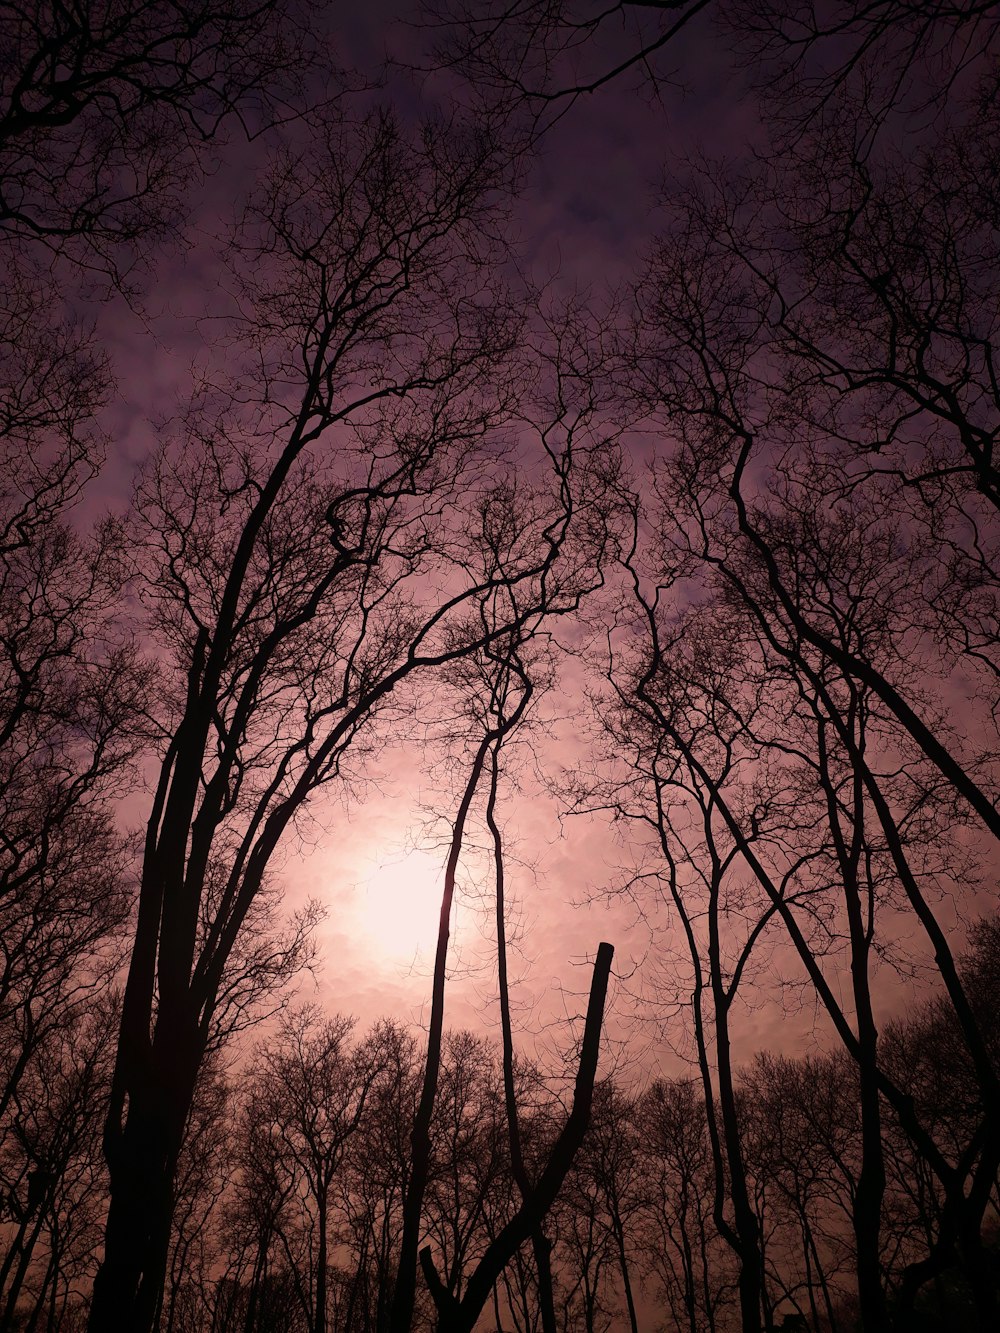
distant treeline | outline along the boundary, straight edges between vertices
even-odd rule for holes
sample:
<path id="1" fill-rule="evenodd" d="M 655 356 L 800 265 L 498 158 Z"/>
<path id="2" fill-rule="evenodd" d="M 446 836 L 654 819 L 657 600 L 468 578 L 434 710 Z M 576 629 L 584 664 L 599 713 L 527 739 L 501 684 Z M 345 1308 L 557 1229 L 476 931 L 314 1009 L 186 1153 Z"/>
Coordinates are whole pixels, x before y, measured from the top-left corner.
<path id="1" fill-rule="evenodd" d="M 165 1333 L 379 1333 L 387 1327 L 410 1163 L 409 1139 L 422 1076 L 422 1046 L 401 1024 L 385 1021 L 360 1034 L 351 1022 L 308 1007 L 289 1013 L 239 1072 L 211 1064 L 199 1084 L 178 1171 L 168 1273 L 158 1321 Z M 597 1333 L 613 1328 L 725 1333 L 739 1328 L 736 1257 L 724 1231 L 730 1185 L 718 1150 L 718 1128 L 698 1077 L 653 1080 L 638 1090 L 621 1078 L 600 1081 L 584 1146 L 544 1227 L 551 1246 L 557 1328 Z M 109 992 L 51 1029 L 35 1049 L 4 1114 L 0 1147 L 4 1207 L 1 1327 L 5 1331 L 82 1329 L 101 1242 L 107 1189 L 100 1144 L 113 1052 L 115 996 Z M 847 1333 L 857 1327 L 856 1252 L 852 1220 L 862 1159 L 857 1066 L 844 1052 L 803 1056 L 763 1053 L 739 1074 L 737 1100 L 746 1182 L 759 1228 L 763 1291 L 771 1327 Z M 422 1230 L 449 1291 L 461 1296 L 465 1278 L 515 1207 L 499 1050 L 481 1035 L 456 1031 L 447 1035 L 432 1131 L 432 1161 Z M 972 1149 L 981 1112 L 977 1089 L 947 1006 L 933 999 L 889 1027 L 882 1037 L 881 1058 L 924 1122 L 957 1159 Z M 931 1251 L 946 1221 L 941 1190 L 917 1147 L 887 1105 L 883 1114 L 882 1162 L 887 1182 L 880 1234 L 880 1266 L 891 1309 L 905 1268 Z M 542 1161 L 565 1114 L 552 1073 L 524 1063 L 515 1069 L 528 1173 Z M 965 1260 L 959 1258 L 921 1289 L 907 1328 L 959 1330 L 976 1327 Z M 996 1054 L 1000 1041 L 1000 921 L 981 922 L 963 965 L 966 984 Z M 526 1246 L 498 1282 L 485 1326 L 525 1333 L 541 1327 L 536 1274 Z M 995 1179 L 979 1257 L 996 1271 L 1000 1258 Z M 413 1326 L 432 1328 L 433 1310 L 425 1295 Z"/>

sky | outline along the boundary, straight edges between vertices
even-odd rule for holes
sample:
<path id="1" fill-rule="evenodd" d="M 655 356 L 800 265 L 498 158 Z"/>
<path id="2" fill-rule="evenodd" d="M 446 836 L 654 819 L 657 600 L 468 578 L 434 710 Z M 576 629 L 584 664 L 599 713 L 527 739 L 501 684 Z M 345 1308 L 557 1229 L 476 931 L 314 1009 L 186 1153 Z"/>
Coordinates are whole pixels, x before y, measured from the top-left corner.
<path id="1" fill-rule="evenodd" d="M 652 931 L 629 900 L 610 895 L 635 854 L 603 815 L 564 817 L 554 788 L 576 764 L 585 763 L 583 676 L 578 662 L 567 660 L 558 688 L 543 705 L 544 733 L 535 762 L 521 764 L 518 790 L 507 789 L 501 807 L 511 858 L 509 870 L 516 913 L 515 1003 L 523 1048 L 541 1053 L 566 1043 L 565 1017 L 581 1015 L 589 982 L 588 960 L 605 938 L 617 947 L 609 1033 L 610 1046 L 643 1077 L 682 1070 L 670 1006 L 662 1003 L 662 947 L 673 926 L 661 914 Z M 565 290 L 589 290 L 600 300 L 635 271 L 652 237 L 665 165 L 702 154 L 738 159 L 762 134 L 719 36 L 702 20 L 671 48 L 660 99 L 628 77 L 577 103 L 548 134 L 531 166 L 515 216 L 522 251 L 532 270 Z M 388 1014 L 421 1024 L 429 1007 L 431 963 L 444 857 L 434 819 L 449 818 L 456 792 L 428 767 L 429 751 L 413 738 L 386 747 L 376 760 L 376 782 L 357 800 L 314 801 L 306 824 L 286 840 L 276 867 L 290 908 L 314 897 L 326 908 L 316 980 L 303 979 L 300 995 L 367 1022 Z M 100 316 L 121 392 L 107 413 L 113 451 L 90 502 L 121 507 L 142 464 L 187 392 L 193 375 L 218 354 L 212 317 L 230 302 L 212 238 L 223 231 L 255 168 L 254 149 L 239 148 L 200 192 L 183 244 L 162 260 L 138 312 L 118 299 Z M 498 1030 L 489 938 L 482 935 L 482 862 L 471 856 L 462 871 L 447 1002 L 447 1025 Z M 414 40 L 398 4 L 381 0 L 345 14 L 338 40 L 345 63 L 373 67 L 384 49 L 405 60 Z M 811 1005 L 790 1016 L 779 994 L 741 1018 L 739 1058 L 765 1047 L 804 1049 L 827 1042 L 828 1032 Z M 437 96 L 433 82 L 422 90 L 407 84 L 399 97 L 413 115 Z M 137 826 L 144 816 L 146 797 L 139 792 L 124 805 L 124 818 Z M 885 980 L 885 1003 L 890 1011 L 904 1001 L 901 983 Z M 785 978 L 797 969 L 779 952 L 767 966 Z"/>

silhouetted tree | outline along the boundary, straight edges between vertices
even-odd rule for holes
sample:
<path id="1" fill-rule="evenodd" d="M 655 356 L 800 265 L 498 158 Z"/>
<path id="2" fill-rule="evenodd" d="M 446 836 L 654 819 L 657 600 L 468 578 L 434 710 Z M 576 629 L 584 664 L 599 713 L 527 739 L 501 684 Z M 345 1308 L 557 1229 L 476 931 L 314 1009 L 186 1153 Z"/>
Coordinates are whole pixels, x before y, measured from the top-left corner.
<path id="1" fill-rule="evenodd" d="M 716 1182 L 704 1100 L 696 1080 L 656 1080 L 639 1098 L 636 1116 L 636 1138 L 646 1182 L 636 1229 L 636 1240 L 645 1272 L 652 1280 L 662 1309 L 670 1311 L 675 1329 L 711 1333 L 725 1325 L 731 1299 L 733 1256 L 716 1230 L 713 1217 Z"/>
<path id="2" fill-rule="evenodd" d="M 570 109 L 575 101 L 629 75 L 650 76 L 656 67 L 657 56 L 700 14 L 710 7 L 710 0 L 666 0 L 660 4 L 618 3 L 605 7 L 575 0 L 547 0 L 540 4 L 525 0 L 491 0 L 484 4 L 460 0 L 429 0 L 416 26 L 429 31 L 432 64 L 459 70 L 468 82 L 470 95 L 510 114 L 525 116 L 532 136 L 542 133 Z"/>
<path id="3" fill-rule="evenodd" d="M 773 214 L 762 178 L 695 185 L 668 243 L 659 247 L 642 295 L 648 401 L 666 408 L 680 447 L 660 473 L 666 580 L 690 579 L 745 620 L 762 673 L 793 686 L 767 746 L 794 750 L 825 800 L 824 838 L 834 862 L 844 904 L 857 1028 L 852 1030 L 818 963 L 820 952 L 795 923 L 793 905 L 748 846 L 755 826 L 730 799 L 728 823 L 746 843 L 743 854 L 773 903 L 861 1072 L 867 1159 L 855 1206 L 862 1308 L 872 1328 L 886 1324 L 877 1260 L 882 1167 L 879 1096 L 887 1098 L 948 1194 L 944 1226 L 929 1268 L 913 1267 L 906 1291 L 946 1258 L 962 1231 L 986 1325 L 996 1298 L 976 1243 L 996 1156 L 992 1110 L 977 1132 L 989 1146 L 979 1161 L 971 1139 L 953 1161 L 915 1116 L 904 1091 L 879 1064 L 870 972 L 882 941 L 879 913 L 902 901 L 920 924 L 988 1102 L 996 1097 L 996 1073 L 938 913 L 936 875 L 966 873 L 943 861 L 945 829 L 965 823 L 996 833 L 991 748 L 974 753 L 947 716 L 947 681 L 959 662 L 992 689 L 991 640 L 976 599 L 955 593 L 956 582 L 992 600 L 992 500 L 977 458 L 976 406 L 993 394 L 985 320 L 992 318 L 975 293 L 985 254 L 977 239 L 966 252 L 945 241 L 939 266 L 914 258 L 880 222 L 880 181 L 900 199 L 899 164 L 844 155 L 845 123 L 835 120 L 828 139 L 795 144 L 781 168 L 788 208 Z M 870 285 L 861 255 L 870 244 L 888 269 Z M 966 271 L 960 312 L 943 293 Z M 910 176 L 915 201 L 939 199 Z M 800 702 L 809 731 L 795 743 Z M 828 324 L 830 308 L 844 311 L 844 321 Z M 951 148 L 934 160 L 945 168 Z"/>
<path id="4" fill-rule="evenodd" d="M 148 681 L 121 615 L 119 597 L 127 569 L 121 524 L 107 522 L 86 533 L 74 530 L 72 509 L 100 465 L 103 441 L 94 419 L 108 391 L 106 368 L 86 338 L 69 323 L 37 321 L 32 291 L 15 282 L 5 293 L 0 316 L 0 420 L 0 736 L 0 931 L 5 942 L 0 974 L 0 1118 L 5 1114 L 29 1060 L 49 1029 L 64 1022 L 66 1008 L 83 995 L 82 967 L 93 982 L 112 961 L 113 940 L 129 909 L 124 842 L 115 829 L 108 802 L 118 789 L 138 746 L 135 729 Z"/>
<path id="5" fill-rule="evenodd" d="M 360 1133 L 370 1098 L 384 1075 L 388 1052 L 377 1029 L 363 1041 L 352 1040 L 352 1021 L 343 1017 L 323 1018 L 313 1007 L 291 1013 L 283 1022 L 275 1039 L 258 1054 L 254 1074 L 254 1114 L 264 1119 L 272 1139 L 273 1153 L 291 1180 L 299 1239 L 306 1262 L 299 1274 L 299 1292 L 311 1333 L 327 1333 L 329 1310 L 328 1291 L 336 1194 L 335 1183 L 352 1136 Z"/>
<path id="6" fill-rule="evenodd" d="M 431 1157 L 423 1217 L 423 1239 L 430 1246 L 447 1291 L 458 1300 L 463 1295 L 466 1274 L 475 1267 L 491 1237 L 485 1216 L 494 1210 L 494 1195 L 510 1175 L 497 1054 L 484 1037 L 468 1032 L 450 1032 L 445 1037 L 431 1133 Z"/>
<path id="7" fill-rule="evenodd" d="M 646 1194 L 633 1126 L 636 1105 L 618 1086 L 613 1079 L 604 1079 L 597 1086 L 587 1135 L 575 1167 L 578 1187 L 592 1192 L 600 1202 L 623 1292 L 628 1322 L 632 1333 L 637 1333 L 638 1326 L 630 1250 L 635 1220 Z"/>
<path id="8" fill-rule="evenodd" d="M 121 279 L 136 262 L 148 259 L 149 247 L 181 227 L 193 177 L 213 168 L 221 133 L 233 122 L 252 135 L 293 113 L 293 98 L 300 97 L 310 49 L 316 50 L 308 9 L 264 0 L 150 4 L 134 0 L 119 5 L 93 0 L 64 5 L 37 0 L 24 6 L 5 6 L 0 21 L 4 58 L 0 82 L 0 231 L 10 249 L 54 250 Z"/>
<path id="9" fill-rule="evenodd" d="M 399 1025 L 387 1022 L 380 1026 L 380 1038 L 386 1049 L 385 1073 L 372 1090 L 362 1132 L 348 1143 L 338 1205 L 344 1219 L 354 1272 L 345 1315 L 345 1326 L 380 1333 L 387 1329 L 401 1239 L 403 1210 L 410 1174 L 410 1138 L 419 1092 L 419 1049 L 413 1036 Z"/>
<path id="10" fill-rule="evenodd" d="M 175 1203 L 166 1280 L 157 1324 L 162 1333 L 184 1333 L 197 1326 L 214 1280 L 213 1268 L 218 1257 L 217 1225 L 220 1203 L 229 1183 L 228 1168 L 232 1159 L 231 1126 L 232 1092 L 216 1061 L 210 1058 L 204 1063 L 189 1116 L 175 1184 Z"/>
<path id="11" fill-rule="evenodd" d="M 748 87 L 733 90 L 754 95 L 772 133 L 788 142 L 811 130 L 831 108 L 847 99 L 863 104 L 866 135 L 874 138 L 887 120 L 941 110 L 971 69 L 983 69 L 997 49 L 998 24 L 993 1 L 915 6 L 907 0 L 889 0 L 874 6 L 855 0 L 752 0 L 652 0 L 623 0 L 604 6 L 583 0 L 549 0 L 538 5 L 527 0 L 426 0 L 417 28 L 429 33 L 428 64 L 458 70 L 468 82 L 468 96 L 526 120 L 532 134 L 542 134 L 584 97 L 627 84 L 647 85 L 655 96 L 686 75 L 692 48 L 682 40 L 691 27 L 731 53 L 733 82 L 744 73 Z"/>
<path id="12" fill-rule="evenodd" d="M 87 1270 L 89 1233 L 99 1209 L 100 1173 L 81 1145 L 94 1146 L 88 1116 L 102 1115 L 100 1079 L 106 1075 L 110 985 L 122 960 L 123 934 L 132 903 L 127 842 L 116 825 L 112 804 L 133 772 L 151 675 L 137 651 L 119 599 L 130 568 L 122 526 L 119 522 L 81 523 L 74 510 L 101 463 L 104 441 L 95 419 L 109 391 L 108 368 L 88 337 L 67 317 L 43 317 L 47 301 L 60 308 L 55 286 L 30 285 L 12 264 L 0 294 L 0 849 L 0 1134 L 12 1225 L 5 1231 L 1 1287 L 5 1327 L 25 1312 L 33 1323 L 63 1317 L 69 1284 Z M 14 1308 L 30 1289 L 33 1306 Z M 15 1206 L 29 1176 L 32 1188 Z"/>
<path id="13" fill-rule="evenodd" d="M 746 1108 L 745 1128 L 748 1165 L 754 1181 L 758 1212 L 765 1241 L 766 1272 L 776 1294 L 774 1303 L 791 1302 L 811 1327 L 838 1329 L 836 1309 L 850 1292 L 857 1269 L 856 1240 L 851 1233 L 864 1151 L 858 1090 L 859 1072 L 844 1052 L 835 1050 L 832 1054 L 795 1060 L 775 1054 L 760 1054 L 741 1079 L 741 1092 Z M 882 1260 L 885 1252 L 880 1246 L 875 1259 Z M 883 1215 L 879 1209 L 880 1236 Z"/>
<path id="14" fill-rule="evenodd" d="M 628 887 L 634 894 L 649 882 L 652 892 L 651 917 L 662 896 L 676 915 L 683 943 L 678 1011 L 690 1010 L 693 1057 L 700 1074 L 716 1178 L 713 1208 L 715 1225 L 738 1257 L 741 1318 L 747 1333 L 764 1319 L 759 1232 L 746 1182 L 733 1052 L 741 992 L 759 942 L 775 915 L 775 904 L 757 890 L 742 863 L 766 829 L 751 816 L 746 834 L 735 824 L 725 796 L 751 806 L 769 799 L 742 778 L 759 757 L 746 719 L 764 704 L 761 689 L 752 679 L 738 622 L 700 606 L 679 614 L 669 609 L 664 586 L 646 588 L 632 552 L 625 563 L 631 574 L 637 614 L 624 648 L 612 639 L 608 674 L 613 696 L 601 713 L 605 768 L 577 779 L 577 808 L 609 810 L 616 819 L 637 829 L 637 839 L 648 838 L 638 876 Z M 774 892 L 780 900 L 809 853 L 805 851 L 782 866 Z"/>
<path id="15" fill-rule="evenodd" d="M 540 320 L 543 341 L 532 350 L 541 363 L 541 375 L 523 425 L 536 436 L 559 490 L 556 505 L 513 475 L 481 492 L 471 533 L 483 591 L 469 609 L 473 650 L 455 654 L 451 676 L 460 692 L 463 720 L 469 728 L 468 769 L 450 829 L 434 965 L 424 1079 L 412 1133 L 412 1173 L 405 1205 L 403 1233 L 390 1325 L 394 1333 L 406 1333 L 412 1316 L 422 1209 L 430 1161 L 430 1130 L 440 1074 L 448 950 L 457 874 L 472 810 L 485 772 L 509 737 L 516 734 L 531 703 L 534 685 L 524 663 L 534 639 L 547 633 L 549 623 L 578 611 L 583 598 L 602 585 L 605 565 L 617 542 L 619 457 L 612 437 L 597 436 L 601 404 L 592 384 L 590 359 L 580 336 L 589 327 L 571 306 L 556 322 Z M 436 1272 L 429 1248 L 418 1252 L 443 1328 L 472 1328 L 501 1271 L 521 1242 L 515 1240 L 530 1217 L 539 1227 L 576 1152 L 589 1112 L 596 1047 L 588 1047 L 586 1060 L 581 1054 L 574 1107 L 529 1195 L 482 1255 L 459 1301 Z M 521 580 L 509 577 L 531 554 L 533 543 L 547 550 L 533 600 L 526 601 Z M 600 1024 L 610 966 L 610 950 L 595 969 L 588 1020 Z"/>
<path id="16" fill-rule="evenodd" d="M 280 838 L 311 793 L 341 776 L 351 745 L 404 680 L 461 656 L 490 636 L 463 614 L 496 585 L 516 587 L 522 596 L 513 620 L 534 615 L 561 544 L 540 540 L 572 519 L 559 492 L 502 571 L 466 574 L 462 523 L 451 508 L 472 464 L 490 466 L 479 446 L 506 407 L 503 368 L 518 326 L 499 287 L 486 313 L 480 242 L 504 167 L 490 145 L 429 128 L 419 143 L 406 142 L 387 116 L 375 116 L 358 127 L 332 119 L 311 149 L 280 161 L 250 216 L 236 255 L 248 317 L 247 354 L 258 358 L 251 379 L 233 384 L 226 415 L 193 414 L 182 448 L 168 445 L 147 471 L 140 490 L 149 606 L 174 672 L 161 762 L 146 839 L 136 934 L 124 999 L 122 1034 L 106 1137 L 112 1191 L 106 1250 L 92 1306 L 93 1323 L 149 1324 L 162 1280 L 174 1171 L 194 1083 L 241 936 Z M 417 579 L 425 590 L 432 575 L 450 586 L 432 606 L 410 600 L 408 590 Z M 352 545 L 331 542 L 326 516 L 332 504 L 352 533 Z M 258 408 L 238 405 L 246 387 Z"/>
<path id="17" fill-rule="evenodd" d="M 4 1124 L 0 1146 L 5 1244 L 0 1260 L 0 1329 L 60 1327 L 71 1295 L 91 1280 L 94 1249 L 98 1240 L 105 1183 L 100 1148 L 100 1127 L 104 1111 L 117 1016 L 113 995 L 104 990 L 69 1009 L 33 1051 Z"/>

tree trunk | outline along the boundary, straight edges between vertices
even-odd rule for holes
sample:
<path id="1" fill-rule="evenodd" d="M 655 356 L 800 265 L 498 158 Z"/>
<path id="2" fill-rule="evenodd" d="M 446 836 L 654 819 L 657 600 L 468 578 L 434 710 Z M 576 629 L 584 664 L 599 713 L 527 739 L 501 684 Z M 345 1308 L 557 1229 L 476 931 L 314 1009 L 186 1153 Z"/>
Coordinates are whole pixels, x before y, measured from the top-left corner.
<path id="1" fill-rule="evenodd" d="M 709 951 L 716 1035 L 718 1098 L 729 1179 L 728 1184 L 737 1243 L 736 1248 L 739 1260 L 738 1289 L 742 1333 L 759 1333 L 761 1326 L 762 1291 L 760 1241 L 757 1219 L 749 1199 L 732 1070 L 730 1037 L 728 1029 L 729 1001 L 722 978 L 717 906 L 713 903 Z"/>
<path id="2" fill-rule="evenodd" d="M 445 1288 L 436 1271 L 429 1246 L 420 1251 L 420 1259 L 428 1286 L 437 1308 L 439 1333 L 471 1333 L 488 1301 L 494 1284 L 519 1248 L 543 1222 L 580 1150 L 590 1119 L 604 1011 L 614 950 L 609 943 L 601 942 L 596 956 L 572 1107 L 570 1114 L 529 1197 L 489 1245 L 470 1277 L 460 1302 Z"/>
<path id="3" fill-rule="evenodd" d="M 327 1196 L 325 1187 L 321 1187 L 317 1199 L 318 1231 L 317 1265 L 313 1333 L 326 1333 L 328 1244 L 327 1231 Z"/>
<path id="4" fill-rule="evenodd" d="M 616 1209 L 612 1217 L 618 1259 L 628 1311 L 630 1333 L 638 1333 L 637 1314 L 635 1304 L 625 1243 L 624 1227 Z"/>
<path id="5" fill-rule="evenodd" d="M 111 1186 L 104 1255 L 95 1278 L 88 1327 L 91 1333 L 152 1333 L 167 1271 L 177 1161 L 192 1098 L 200 1051 L 186 1049 L 175 1037 L 176 1027 L 168 1010 L 159 1014 L 156 1036 L 140 1071 L 129 1070 L 127 1109 L 124 1124 L 106 1126 L 106 1150 Z M 160 1071 L 156 1079 L 149 1077 L 149 1069 Z"/>
<path id="6" fill-rule="evenodd" d="M 491 753 L 491 780 L 485 818 L 493 841 L 495 876 L 495 925 L 497 940 L 498 986 L 501 1019 L 504 1091 L 512 1174 L 523 1204 L 530 1193 L 531 1185 L 523 1158 L 514 1076 L 514 1053 L 507 960 L 506 935 L 505 872 L 502 835 L 495 819 L 499 776 L 499 739 Z M 540 1225 L 532 1231 L 531 1240 L 536 1269 L 542 1333 L 557 1333 L 551 1265 L 551 1244 Z M 530 683 L 525 682 L 525 701 L 531 691 Z"/>

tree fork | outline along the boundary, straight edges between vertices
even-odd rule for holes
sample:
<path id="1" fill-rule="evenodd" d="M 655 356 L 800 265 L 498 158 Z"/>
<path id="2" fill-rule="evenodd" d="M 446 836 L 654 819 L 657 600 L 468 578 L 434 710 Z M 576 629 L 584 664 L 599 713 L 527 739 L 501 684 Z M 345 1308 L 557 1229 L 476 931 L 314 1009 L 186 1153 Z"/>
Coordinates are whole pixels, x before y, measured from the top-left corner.
<path id="1" fill-rule="evenodd" d="M 572 1109 L 536 1185 L 512 1218 L 491 1243 L 470 1277 L 464 1296 L 459 1301 L 448 1292 L 437 1273 L 429 1246 L 420 1251 L 421 1267 L 438 1311 L 439 1333 L 471 1333 L 501 1273 L 523 1243 L 539 1230 L 581 1147 L 589 1122 L 598 1061 L 600 1040 L 614 948 L 610 943 L 602 942 L 598 948 L 593 973 Z"/>

